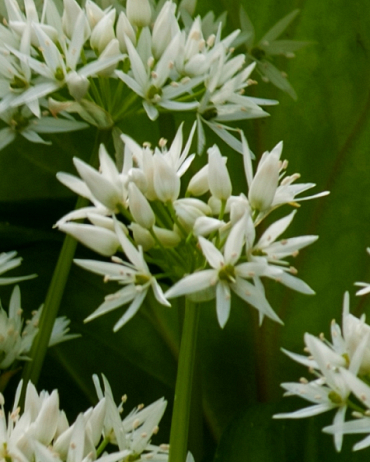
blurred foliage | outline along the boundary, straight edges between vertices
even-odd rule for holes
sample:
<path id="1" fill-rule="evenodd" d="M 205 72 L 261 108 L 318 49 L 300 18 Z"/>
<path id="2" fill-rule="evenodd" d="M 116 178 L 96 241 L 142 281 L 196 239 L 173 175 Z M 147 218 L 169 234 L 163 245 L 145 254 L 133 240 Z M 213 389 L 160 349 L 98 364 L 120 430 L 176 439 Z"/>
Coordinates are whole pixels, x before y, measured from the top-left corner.
<path id="1" fill-rule="evenodd" d="M 320 430 L 332 417 L 326 415 L 305 421 L 289 422 L 271 421 L 271 415 L 286 408 L 279 385 L 283 381 L 295 381 L 307 371 L 283 355 L 279 347 L 302 352 L 304 332 L 328 334 L 331 318 L 340 319 L 343 293 L 348 289 L 353 297 L 355 281 L 370 281 L 370 264 L 365 249 L 370 243 L 369 155 L 370 151 L 370 11 L 363 2 L 306 0 L 286 3 L 277 0 L 264 0 L 260 2 L 242 2 L 255 27 L 257 40 L 278 20 L 295 8 L 302 10 L 281 38 L 311 41 L 315 43 L 301 50 L 293 60 L 275 58 L 275 65 L 286 72 L 298 96 L 297 102 L 273 86 L 261 81 L 253 89 L 254 96 L 279 99 L 280 105 L 268 109 L 272 117 L 239 124 L 246 132 L 251 148 L 258 156 L 284 139 L 284 157 L 290 161 L 289 172 L 300 172 L 304 181 L 317 183 L 317 191 L 329 189 L 331 196 L 303 204 L 286 236 L 317 234 L 321 237 L 311 248 L 305 249 L 295 262 L 301 277 L 313 287 L 318 295 L 308 297 L 270 283 L 268 298 L 285 324 L 284 328 L 267 320 L 260 329 L 252 308 L 235 299 L 229 322 L 223 331 L 219 329 L 213 304 L 205 304 L 202 310 L 199 350 L 198 402 L 202 399 L 204 418 L 204 445 L 201 440 L 202 416 L 195 416 L 193 426 L 198 431 L 191 441 L 197 462 L 210 461 L 216 444 L 221 440 L 214 462 L 319 460 L 358 460 L 359 456 L 349 456 L 350 443 L 345 439 L 345 454 L 335 455 L 330 436 L 321 434 Z M 83 334 L 82 338 L 53 348 L 47 358 L 39 387 L 60 389 L 63 405 L 72 417 L 95 400 L 91 376 L 94 372 L 106 374 L 117 397 L 126 392 L 129 396 L 129 404 L 148 403 L 164 395 L 171 402 L 175 379 L 180 323 L 176 307 L 169 309 L 149 304 L 116 335 L 110 331 L 119 314 L 114 312 L 85 325 L 82 320 L 96 308 L 111 288 L 99 278 L 75 267 L 71 274 L 60 312 L 72 318 L 72 330 Z M 76 198 L 56 181 L 55 173 L 60 170 L 73 172 L 72 156 L 89 158 L 95 137 L 93 129 L 52 138 L 52 146 L 33 145 L 21 139 L 0 153 L 0 221 L 1 251 L 16 249 L 24 259 L 22 267 L 11 274 L 39 273 L 38 279 L 21 283 L 23 307 L 26 311 L 37 308 L 43 301 L 63 238 L 58 231 L 50 229 L 55 221 L 73 208 Z M 139 141 L 157 141 L 160 135 L 171 137 L 173 120 L 163 116 L 155 125 L 143 118 L 128 121 L 121 129 Z M 239 0 L 225 0 L 219 3 L 201 0 L 197 11 L 203 15 L 211 8 L 218 14 L 228 10 L 227 31 L 239 27 Z M 236 193 L 245 189 L 241 157 L 223 146 L 222 150 L 229 158 L 228 166 L 232 169 Z M 370 310 L 368 300 L 352 298 L 352 312 L 357 315 Z M 157 442 L 168 441 L 171 410 L 168 408 Z M 9 298 L 10 288 L 2 287 L 0 295 L 5 303 Z M 92 253 L 79 246 L 78 257 L 92 257 Z M 211 133 L 207 133 L 207 146 L 217 141 Z M 305 402 L 294 398 L 295 409 L 305 406 Z M 183 119 L 176 115 L 176 126 Z M 366 458 L 369 448 L 360 455 Z M 10 382 L 16 384 L 18 375 Z"/>

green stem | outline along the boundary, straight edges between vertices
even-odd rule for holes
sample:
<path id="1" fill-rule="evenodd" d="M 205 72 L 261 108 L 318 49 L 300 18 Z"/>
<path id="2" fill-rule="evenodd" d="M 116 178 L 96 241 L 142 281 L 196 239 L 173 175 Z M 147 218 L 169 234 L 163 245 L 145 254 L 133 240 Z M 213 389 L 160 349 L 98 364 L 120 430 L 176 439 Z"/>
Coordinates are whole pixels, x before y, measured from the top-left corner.
<path id="1" fill-rule="evenodd" d="M 107 438 L 104 438 L 97 449 L 96 456 L 99 457 L 102 453 L 110 441 L 110 439 L 106 437 Z"/>
<path id="2" fill-rule="evenodd" d="M 185 314 L 182 335 L 176 383 L 175 391 L 174 406 L 171 425 L 169 462 L 185 462 L 188 449 L 188 440 L 191 400 L 195 360 L 196 354 L 196 344 L 199 319 L 199 307 L 186 299 Z"/>
<path id="3" fill-rule="evenodd" d="M 36 385 L 42 368 L 54 324 L 64 292 L 71 266 L 77 244 L 75 239 L 67 235 L 65 238 L 48 290 L 39 323 L 39 330 L 38 334 L 35 338 L 29 355 L 32 360 L 26 363 L 22 373 L 23 385 L 20 403 L 23 404 L 27 385 L 29 381 Z M 97 155 L 100 143 L 106 140 L 110 136 L 110 131 L 97 131 L 94 147 L 90 161 L 90 165 L 94 165 L 97 161 Z M 82 197 L 79 197 L 76 204 L 76 209 L 82 208 L 88 204 L 88 200 Z"/>

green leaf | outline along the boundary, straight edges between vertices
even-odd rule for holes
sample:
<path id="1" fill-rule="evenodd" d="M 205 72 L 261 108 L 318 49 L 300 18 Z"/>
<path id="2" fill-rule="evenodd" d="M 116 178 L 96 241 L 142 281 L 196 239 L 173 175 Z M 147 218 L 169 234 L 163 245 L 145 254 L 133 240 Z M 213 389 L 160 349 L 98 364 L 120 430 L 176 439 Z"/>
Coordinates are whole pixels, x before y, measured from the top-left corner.
<path id="1" fill-rule="evenodd" d="M 280 403 L 258 403 L 241 410 L 223 434 L 213 462 L 238 462 L 242 461 L 271 462 L 295 462 L 299 460 L 303 462 L 315 462 L 327 460 L 339 462 L 359 462 L 365 460 L 370 453 L 370 448 L 364 451 L 352 452 L 351 448 L 354 442 L 358 440 L 358 436 L 346 435 L 344 445 L 340 454 L 335 451 L 332 437 L 321 432 L 321 428 L 331 421 L 334 413 L 329 413 L 317 416 L 313 419 L 299 419 L 273 420 L 272 415 L 281 411 L 283 407 L 292 410 L 292 402 L 288 405 Z"/>

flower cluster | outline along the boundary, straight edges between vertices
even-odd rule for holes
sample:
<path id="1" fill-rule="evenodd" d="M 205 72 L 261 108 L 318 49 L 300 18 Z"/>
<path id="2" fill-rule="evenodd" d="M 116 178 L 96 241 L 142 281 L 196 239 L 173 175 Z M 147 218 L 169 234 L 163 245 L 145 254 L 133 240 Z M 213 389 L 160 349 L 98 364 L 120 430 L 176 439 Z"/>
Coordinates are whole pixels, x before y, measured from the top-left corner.
<path id="1" fill-rule="evenodd" d="M 74 423 L 69 424 L 65 412 L 59 409 L 59 392 L 55 390 L 50 394 L 43 390 L 39 395 L 34 386 L 28 382 L 23 412 L 20 411 L 19 402 L 22 381 L 17 390 L 14 405 L 7 419 L 4 410 L 4 398 L 0 393 L 0 418 L 1 422 L 0 443 L 0 452 L 2 460 L 16 460 L 23 462 L 34 460 L 45 462 L 78 462 L 96 460 L 103 462 L 127 461 L 137 460 L 138 462 L 150 459 L 155 462 L 167 461 L 168 457 L 168 445 L 155 446 L 151 444 L 152 435 L 158 432 L 158 426 L 167 404 L 163 398 L 146 407 L 140 405 L 131 411 L 129 415 L 122 419 L 123 404 L 128 397 L 124 396 L 120 404 L 116 405 L 108 382 L 103 376 L 104 392 L 101 387 L 98 378 L 93 376 L 99 400 L 95 406 L 80 414 Z M 116 451 L 109 454 L 103 451 L 109 443 L 117 447 Z"/>
<path id="2" fill-rule="evenodd" d="M 308 357 L 283 350 L 290 358 L 308 367 L 310 372 L 316 377 L 312 380 L 301 378 L 299 383 L 283 383 L 282 387 L 286 390 L 285 396 L 297 395 L 312 403 L 312 405 L 291 413 L 277 414 L 274 418 L 300 418 L 312 416 L 331 410 L 336 410 L 332 425 L 324 428 L 325 432 L 333 434 L 336 449 L 340 452 L 344 433 L 370 433 L 370 420 L 368 416 L 370 412 L 370 388 L 368 384 L 368 375 L 370 371 L 370 326 L 366 324 L 364 314 L 359 320 L 349 312 L 349 295 L 347 292 L 344 297 L 342 320 L 342 328 L 333 320 L 331 326 L 331 343 L 321 334 L 319 338 L 307 333 L 304 335 L 305 349 L 308 353 Z M 370 435 L 354 446 L 354 450 L 362 449 L 370 445 Z M 345 422 L 347 410 L 353 410 L 352 414 L 357 420 Z M 353 400 L 354 395 L 358 400 Z"/>
<path id="3" fill-rule="evenodd" d="M 221 38 L 222 23 L 210 27 L 209 18 L 203 22 L 199 16 L 193 19 L 186 13 L 185 27 L 181 25 L 175 3 L 167 0 L 160 9 L 154 9 L 148 0 L 127 0 L 126 9 L 111 7 L 103 9 L 91 0 L 82 7 L 74 0 L 64 0 L 61 14 L 52 0 L 44 2 L 42 11 L 38 11 L 33 0 L 24 0 L 24 12 L 16 0 L 6 0 L 7 18 L 0 31 L 0 118 L 7 126 L 0 130 L 0 149 L 12 142 L 18 132 L 31 142 L 45 143 L 40 134 L 77 130 L 87 127 L 86 123 L 74 119 L 70 113 L 76 113 L 88 123 L 104 128 L 110 127 L 143 108 L 151 120 L 156 120 L 160 111 L 192 111 L 196 116 L 199 128 L 198 150 L 202 151 L 205 144 L 203 124 L 209 127 L 233 148 L 241 152 L 241 142 L 228 132 L 230 128 L 224 123 L 269 115 L 259 106 L 276 104 L 276 101 L 253 98 L 244 95 L 245 89 L 255 82 L 249 78 L 255 63 L 245 67 L 245 54 L 232 56 L 232 46 L 240 31 L 235 31 L 225 38 Z M 186 10 L 185 4 L 181 10 L 183 18 Z"/>
<path id="4" fill-rule="evenodd" d="M 232 194 L 232 183 L 224 158 L 216 144 L 208 150 L 208 163 L 189 179 L 184 198 L 180 193 L 185 187 L 180 184 L 195 155 L 189 155 L 194 127 L 184 147 L 181 125 L 170 147 L 163 140 L 152 150 L 147 143 L 142 147 L 126 135 L 121 135 L 125 144 L 122 170 L 118 169 L 104 147 L 100 147 L 100 167 L 99 172 L 78 159 L 73 159 L 81 178 L 65 173 L 58 173 L 59 180 L 75 192 L 91 200 L 93 205 L 67 214 L 56 224 L 61 230 L 73 236 L 92 249 L 105 256 L 112 256 L 112 263 L 90 260 L 76 260 L 77 264 L 93 272 L 103 275 L 106 280 L 116 281 L 124 287 L 114 294 L 107 296 L 104 302 L 88 319 L 89 320 L 130 302 L 129 308 L 114 327 L 116 331 L 136 313 L 150 288 L 160 304 L 169 305 L 168 299 L 184 295 L 196 301 L 216 299 L 218 321 L 222 328 L 226 323 L 230 313 L 231 291 L 258 310 L 261 322 L 265 315 L 276 321 L 281 322 L 266 299 L 261 278 L 270 278 L 304 294 L 314 293 L 308 285 L 294 275 L 298 272 L 286 262 L 286 257 L 297 255 L 299 250 L 315 241 L 318 236 L 303 236 L 285 239 L 280 238 L 292 221 L 295 211 L 273 223 L 259 237 L 256 228 L 274 209 L 285 204 L 295 205 L 297 201 L 311 197 L 297 198 L 297 194 L 313 187 L 312 183 L 295 184 L 299 174 L 285 176 L 286 162 L 281 160 L 282 142 L 271 151 L 264 153 L 254 174 L 249 148 L 243 133 L 241 134 L 246 181 L 248 192 L 237 196 Z M 172 286 L 165 294 L 156 280 L 160 278 Z M 87 218 L 91 224 L 76 223 L 72 220 Z M 124 253 L 125 259 L 113 255 L 118 249 Z M 153 270 L 149 269 L 148 262 L 155 266 Z"/>
<path id="5" fill-rule="evenodd" d="M 30 360 L 26 355 L 30 352 L 33 341 L 39 330 L 38 326 L 40 317 L 42 310 L 42 306 L 37 310 L 32 313 L 32 318 L 26 321 L 26 325 L 23 327 L 24 321 L 22 315 L 20 287 L 16 286 L 13 290 L 10 300 L 8 313 L 0 306 L 0 369 L 4 370 L 14 366 L 15 361 L 24 360 Z M 68 334 L 70 321 L 65 316 L 56 318 L 49 342 L 49 346 L 55 345 L 64 341 L 79 337 L 79 334 Z"/>

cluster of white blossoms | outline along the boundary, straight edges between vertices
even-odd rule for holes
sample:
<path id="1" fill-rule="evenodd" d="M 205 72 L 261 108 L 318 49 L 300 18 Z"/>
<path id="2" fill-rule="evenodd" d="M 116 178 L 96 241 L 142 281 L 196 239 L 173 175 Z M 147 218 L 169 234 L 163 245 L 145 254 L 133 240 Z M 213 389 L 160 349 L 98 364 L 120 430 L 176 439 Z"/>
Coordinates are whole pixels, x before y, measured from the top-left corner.
<path id="1" fill-rule="evenodd" d="M 308 357 L 283 350 L 290 358 L 308 367 L 310 373 L 314 375 L 314 379 L 309 381 L 305 378 L 301 378 L 299 383 L 283 383 L 282 387 L 286 390 L 285 396 L 297 395 L 313 404 L 312 405 L 291 413 L 277 414 L 274 418 L 301 418 L 313 416 L 331 410 L 336 410 L 332 425 L 324 428 L 324 432 L 333 434 L 335 447 L 339 452 L 342 448 L 343 434 L 369 433 L 367 437 L 354 445 L 353 449 L 358 450 L 370 446 L 370 390 L 368 379 L 370 371 L 370 326 L 365 323 L 365 314 L 359 319 L 349 313 L 349 296 L 347 292 L 344 297 L 342 320 L 342 328 L 333 320 L 331 326 L 331 343 L 321 334 L 318 338 L 308 333 L 304 334 L 305 350 L 309 355 Z M 351 411 L 355 420 L 345 422 L 347 411 Z"/>
<path id="2" fill-rule="evenodd" d="M 245 89 L 256 82 L 249 78 L 256 63 L 246 66 L 246 54 L 233 55 L 233 43 L 241 31 L 237 30 L 225 38 L 221 38 L 222 22 L 213 24 L 209 17 L 192 19 L 185 8 L 180 8 L 181 15 L 176 12 L 176 4 L 170 0 L 156 7 L 147 0 L 127 0 L 125 9 L 111 6 L 103 9 L 91 0 L 87 0 L 82 8 L 75 0 L 64 0 L 61 13 L 53 0 L 43 1 L 39 12 L 33 0 L 24 0 L 24 8 L 20 7 L 17 0 L 4 0 L 8 16 L 0 27 L 0 118 L 7 127 L 0 129 L 0 149 L 14 140 L 18 132 L 31 142 L 46 143 L 39 134 L 56 133 L 82 129 L 91 124 L 104 128 L 111 127 L 123 119 L 144 109 L 151 120 L 155 120 L 161 111 L 193 111 L 198 124 L 198 152 L 205 146 L 204 123 L 235 149 L 242 152 L 241 143 L 229 132 L 230 128 L 225 123 L 269 115 L 259 106 L 276 104 L 276 101 L 249 97 L 244 94 Z M 78 113 L 87 123 L 75 120 L 70 113 Z"/>
<path id="3" fill-rule="evenodd" d="M 103 376 L 104 388 L 103 392 L 98 378 L 94 376 L 94 381 L 99 400 L 97 404 L 79 415 L 74 423 L 70 424 L 64 412 L 59 409 L 59 397 L 57 389 L 50 393 L 43 391 L 39 394 L 32 384 L 28 382 L 25 399 L 24 409 L 20 410 L 19 403 L 22 381 L 18 387 L 13 407 L 6 418 L 3 397 L 0 393 L 0 455 L 2 460 L 16 460 L 20 462 L 35 460 L 42 462 L 86 462 L 94 460 L 101 462 L 121 462 L 150 460 L 154 462 L 168 461 L 168 445 L 158 446 L 151 444 L 151 437 L 159 431 L 158 425 L 166 408 L 166 401 L 162 398 L 148 406 L 140 405 L 122 419 L 123 405 L 127 398 L 123 396 L 120 404 L 116 406 L 108 380 Z M 118 449 L 108 454 L 105 450 L 109 443 Z"/>
<path id="4" fill-rule="evenodd" d="M 26 321 L 25 326 L 22 315 L 23 311 L 21 307 L 21 295 L 19 287 L 17 285 L 13 290 L 10 299 L 8 313 L 4 310 L 0 303 L 0 369 L 5 370 L 15 366 L 16 361 L 25 360 L 29 360 L 28 354 L 31 349 L 33 341 L 39 330 L 38 324 L 42 309 L 42 305 L 39 309 L 32 312 L 32 318 Z M 69 328 L 70 320 L 63 316 L 55 319 L 49 343 L 49 347 L 55 345 L 64 341 L 79 337 L 79 334 L 68 334 Z"/>
<path id="5" fill-rule="evenodd" d="M 296 196 L 316 185 L 309 183 L 295 183 L 299 175 L 286 176 L 287 161 L 281 161 L 282 143 L 262 155 L 254 174 L 249 147 L 243 133 L 241 135 L 247 190 L 245 194 L 234 195 L 226 161 L 216 145 L 208 149 L 208 162 L 184 184 L 180 184 L 195 155 L 189 155 L 195 125 L 184 147 L 181 125 L 170 147 L 162 138 L 158 147 L 151 149 L 147 143 L 142 147 L 126 135 L 121 135 L 124 142 L 123 165 L 120 171 L 102 144 L 100 148 L 100 165 L 99 172 L 79 159 L 73 161 L 81 178 L 65 173 L 58 173 L 58 179 L 75 192 L 90 200 L 93 205 L 71 212 L 57 222 L 58 227 L 101 255 L 112 256 L 112 262 L 89 260 L 75 260 L 79 266 L 103 276 L 105 281 L 116 281 L 125 287 L 108 296 L 102 304 L 88 319 L 89 320 L 123 305 L 130 304 L 127 310 L 114 327 L 116 331 L 136 313 L 150 288 L 159 303 L 169 307 L 169 299 L 184 295 L 195 301 L 216 300 L 218 321 L 222 328 L 230 317 L 231 291 L 257 309 L 262 320 L 265 315 L 276 321 L 281 322 L 266 299 L 262 279 L 269 278 L 305 294 L 315 293 L 307 284 L 295 276 L 297 271 L 285 258 L 297 255 L 299 250 L 315 241 L 318 236 L 304 236 L 280 239 L 292 221 L 295 211 L 271 224 L 259 236 L 257 227 L 273 210 L 285 204 L 297 206 L 297 202 L 327 194 L 323 193 L 308 197 Z M 162 279 L 170 288 L 164 293 L 157 279 Z M 91 224 L 72 222 L 86 217 Z M 113 255 L 118 251 L 123 252 L 124 258 Z M 179 194 L 185 190 L 184 198 Z"/>

